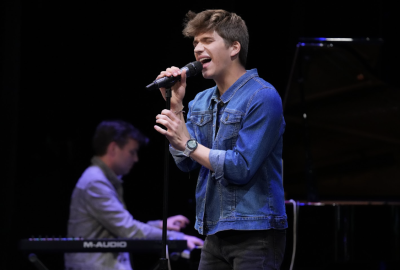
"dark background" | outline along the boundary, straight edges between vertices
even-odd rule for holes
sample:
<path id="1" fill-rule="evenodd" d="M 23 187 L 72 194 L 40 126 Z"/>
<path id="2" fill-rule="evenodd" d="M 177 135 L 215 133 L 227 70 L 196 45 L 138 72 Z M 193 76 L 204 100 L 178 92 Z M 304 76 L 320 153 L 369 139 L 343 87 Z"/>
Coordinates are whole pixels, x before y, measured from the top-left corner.
<path id="1" fill-rule="evenodd" d="M 257 68 L 260 76 L 274 85 L 283 98 L 285 96 L 296 45 L 300 37 L 342 37 L 382 39 L 383 43 L 371 46 L 375 61 L 369 61 L 371 55 L 366 54 L 368 70 L 374 69 L 374 80 L 382 83 L 373 89 L 374 94 L 368 102 L 360 102 L 356 94 L 350 104 L 326 101 L 325 111 L 312 110 L 324 122 L 324 116 L 345 106 L 353 113 L 364 112 L 362 131 L 346 138 L 346 133 L 319 133 L 318 125 L 311 130 L 311 146 L 314 138 L 317 146 L 314 150 L 313 163 L 316 173 L 312 182 L 320 200 L 364 200 L 395 201 L 400 199 L 399 159 L 399 75 L 398 27 L 400 20 L 393 1 L 350 2 L 290 1 L 261 2 L 256 1 L 142 2 L 125 1 L 111 2 L 83 1 L 17 1 L 5 0 L 0 3 L 1 29 L 1 139 L 3 152 L 1 196 L 1 237 L 4 241 L 0 269 L 33 269 L 17 249 L 18 240 L 34 236 L 65 236 L 68 216 L 69 199 L 73 188 L 82 171 L 89 165 L 91 155 L 91 139 L 95 126 L 104 119 L 119 118 L 131 122 L 150 138 L 150 144 L 140 152 L 140 161 L 125 178 L 125 198 L 128 208 L 138 220 L 144 221 L 162 218 L 162 187 L 164 176 L 164 138 L 153 129 L 155 117 L 166 105 L 159 93 L 146 91 L 145 86 L 153 81 L 159 72 L 172 65 L 180 67 L 194 60 L 192 42 L 181 35 L 183 18 L 188 10 L 199 12 L 205 9 L 221 8 L 238 13 L 246 22 L 249 29 L 250 41 L 247 69 Z M 304 173 L 305 159 L 301 125 L 291 122 L 289 106 L 284 151 L 284 181 L 287 199 L 306 200 L 310 198 L 307 187 L 307 177 Z M 194 216 L 194 195 L 197 173 L 182 173 L 170 162 L 169 215 L 184 214 L 193 222 L 185 232 L 197 235 L 193 228 Z M 187 105 L 197 92 L 214 84 L 200 77 L 188 79 L 189 87 L 184 101 Z M 310 69 L 304 68 L 309 80 L 323 84 L 320 74 Z M 371 104 L 378 99 L 384 114 L 377 114 Z M 359 121 L 342 126 L 341 130 L 354 130 Z M 378 139 L 366 140 L 366 134 L 375 134 L 384 131 Z M 329 76 L 346 68 L 339 66 L 324 75 Z M 355 149 L 346 147 L 362 140 Z M 343 159 L 345 152 L 350 158 Z"/>

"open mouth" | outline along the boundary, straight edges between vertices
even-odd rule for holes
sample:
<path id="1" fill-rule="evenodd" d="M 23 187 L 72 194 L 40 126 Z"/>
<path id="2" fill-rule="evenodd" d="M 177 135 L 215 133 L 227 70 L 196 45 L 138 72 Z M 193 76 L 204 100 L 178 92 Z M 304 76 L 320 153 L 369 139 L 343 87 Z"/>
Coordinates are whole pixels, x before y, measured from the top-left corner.
<path id="1" fill-rule="evenodd" d="M 211 60 L 211 58 L 203 58 L 199 61 L 203 64 L 205 64 L 210 62 Z"/>

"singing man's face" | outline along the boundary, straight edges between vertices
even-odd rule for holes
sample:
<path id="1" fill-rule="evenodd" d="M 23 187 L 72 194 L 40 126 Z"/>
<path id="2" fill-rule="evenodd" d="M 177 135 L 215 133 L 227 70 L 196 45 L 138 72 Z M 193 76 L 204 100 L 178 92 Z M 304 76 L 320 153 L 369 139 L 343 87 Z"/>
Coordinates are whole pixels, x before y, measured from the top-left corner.
<path id="1" fill-rule="evenodd" d="M 215 31 L 212 31 L 204 33 L 195 36 L 193 42 L 194 48 L 194 52 L 196 60 L 202 62 L 203 66 L 202 74 L 204 78 L 208 79 L 212 79 L 216 80 L 221 79 L 229 73 L 229 68 L 232 62 L 231 58 L 233 49 L 232 46 L 227 46 L 223 38 Z"/>
<path id="2" fill-rule="evenodd" d="M 122 148 L 117 145 L 115 147 L 115 154 L 113 162 L 113 168 L 114 172 L 118 175 L 127 175 L 135 163 L 139 160 L 138 156 L 139 144 L 136 140 L 132 139 L 128 139 L 128 141 Z"/>

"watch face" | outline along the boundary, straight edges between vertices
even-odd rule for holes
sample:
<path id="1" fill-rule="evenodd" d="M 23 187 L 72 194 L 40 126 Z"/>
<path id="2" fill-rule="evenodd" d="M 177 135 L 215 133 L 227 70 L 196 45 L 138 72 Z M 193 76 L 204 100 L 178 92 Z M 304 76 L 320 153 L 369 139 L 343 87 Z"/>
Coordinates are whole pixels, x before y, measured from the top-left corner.
<path id="1" fill-rule="evenodd" d="M 193 140 L 189 140 L 187 144 L 188 148 L 192 149 L 196 148 L 197 144 L 197 141 Z"/>

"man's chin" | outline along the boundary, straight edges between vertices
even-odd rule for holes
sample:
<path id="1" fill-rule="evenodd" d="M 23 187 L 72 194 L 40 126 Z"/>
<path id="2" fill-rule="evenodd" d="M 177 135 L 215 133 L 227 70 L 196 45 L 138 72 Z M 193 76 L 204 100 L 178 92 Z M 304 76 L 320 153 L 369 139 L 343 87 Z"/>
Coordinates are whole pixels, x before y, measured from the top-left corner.
<path id="1" fill-rule="evenodd" d="M 132 168 L 132 167 L 127 170 L 121 170 L 119 174 L 117 174 L 121 176 L 121 177 L 126 175 L 129 174 Z"/>
<path id="2" fill-rule="evenodd" d="M 131 171 L 131 169 L 130 169 L 126 171 L 125 171 L 124 175 L 126 175 L 130 173 Z"/>
<path id="3" fill-rule="evenodd" d="M 209 72 L 203 72 L 203 74 L 202 72 L 203 78 L 208 79 L 212 79 L 212 77 Z"/>

